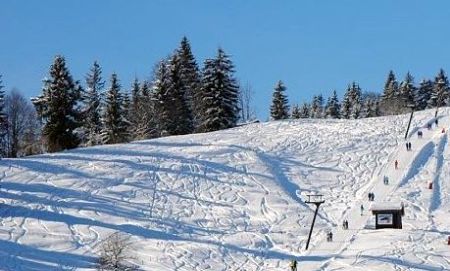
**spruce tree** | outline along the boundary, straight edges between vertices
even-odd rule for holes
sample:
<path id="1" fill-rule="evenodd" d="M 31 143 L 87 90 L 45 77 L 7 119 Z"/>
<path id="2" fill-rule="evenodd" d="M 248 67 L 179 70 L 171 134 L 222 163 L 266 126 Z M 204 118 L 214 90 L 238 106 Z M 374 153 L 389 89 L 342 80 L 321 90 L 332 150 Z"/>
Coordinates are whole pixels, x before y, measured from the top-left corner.
<path id="1" fill-rule="evenodd" d="M 86 83 L 87 89 L 83 93 L 82 98 L 84 105 L 82 113 L 83 119 L 83 128 L 85 136 L 84 137 L 83 143 L 89 146 L 97 145 L 101 143 L 100 133 L 102 128 L 101 117 L 101 94 L 103 90 L 105 82 L 102 78 L 102 71 L 100 65 L 95 61 L 92 67 L 86 77 Z"/>
<path id="2" fill-rule="evenodd" d="M 361 99 L 362 94 L 361 89 L 357 83 L 355 82 L 354 81 L 349 89 L 348 95 L 351 106 L 350 109 L 350 118 L 355 119 L 359 118 L 362 106 L 362 97 Z"/>
<path id="3" fill-rule="evenodd" d="M 162 60 L 159 64 L 155 77 L 155 81 L 153 83 L 153 95 L 152 97 L 155 109 L 155 115 L 157 118 L 157 128 L 158 136 L 165 136 L 170 135 L 174 129 L 175 124 L 176 120 L 172 118 L 173 95 L 171 93 L 173 85 L 171 81 L 170 72 L 166 61 Z"/>
<path id="4" fill-rule="evenodd" d="M 191 112 L 193 124 L 196 129 L 199 123 L 200 117 L 203 113 L 196 107 L 201 101 L 197 100 L 200 89 L 201 78 L 199 69 L 194 56 L 191 50 L 190 44 L 187 38 L 183 37 L 179 47 L 176 53 L 178 57 L 179 64 L 179 68 L 181 84 L 181 88 L 184 93 L 186 102 Z"/>
<path id="5" fill-rule="evenodd" d="M 234 77 L 234 67 L 229 57 L 223 50 L 219 48 L 216 59 L 209 59 L 205 60 L 201 87 L 198 96 L 197 94 L 198 108 L 199 112 L 203 112 L 200 117 L 199 122 L 199 131 L 204 132 L 212 131 L 234 127 L 239 117 L 239 109 L 238 104 L 239 88 Z"/>
<path id="6" fill-rule="evenodd" d="M 399 106 L 402 106 L 405 111 L 409 108 L 415 108 L 416 87 L 414 85 L 414 79 L 410 73 L 408 72 L 404 80 L 400 85 L 399 91 L 400 95 Z"/>
<path id="7" fill-rule="evenodd" d="M 76 147 L 79 143 L 79 139 L 74 132 L 80 125 L 80 110 L 78 107 L 81 95 L 81 89 L 78 83 L 74 82 L 66 66 L 64 57 L 57 55 L 54 61 L 50 68 L 50 78 L 45 81 L 42 95 L 32 99 L 36 107 L 37 112 L 44 123 L 42 134 L 49 152 L 55 152 Z"/>
<path id="8" fill-rule="evenodd" d="M 400 99 L 399 101 L 400 95 L 398 85 L 394 72 L 391 70 L 388 75 L 381 98 L 381 103 L 385 114 L 399 113 L 400 105 Z"/>
<path id="9" fill-rule="evenodd" d="M 431 97 L 429 101 L 429 107 L 439 107 L 444 106 L 448 104 L 449 92 L 449 82 L 447 77 L 443 69 L 440 69 L 440 70 L 434 81 L 433 91 Z"/>
<path id="10" fill-rule="evenodd" d="M 294 119 L 300 119 L 301 117 L 300 109 L 298 105 L 296 104 L 292 107 L 291 118 Z"/>
<path id="11" fill-rule="evenodd" d="M 417 111 L 418 110 L 423 110 L 428 107 L 428 102 L 431 98 L 431 97 L 433 90 L 433 83 L 431 80 L 427 80 L 423 79 L 420 83 L 419 87 L 416 93 L 415 102 Z"/>
<path id="12" fill-rule="evenodd" d="M 307 103 L 303 103 L 301 108 L 300 111 L 300 118 L 309 118 L 310 116 L 310 107 Z"/>
<path id="13" fill-rule="evenodd" d="M 346 91 L 344 95 L 343 100 L 341 104 L 341 110 L 340 114 L 342 118 L 347 119 L 349 119 L 351 114 L 352 106 L 350 95 L 350 86 L 349 86 Z"/>
<path id="14" fill-rule="evenodd" d="M 191 107 L 188 98 L 190 96 L 191 90 L 188 81 L 184 75 L 181 63 L 181 58 L 175 53 L 170 59 L 168 66 L 169 79 L 170 85 L 168 94 L 171 98 L 172 103 L 171 110 L 172 121 L 168 131 L 168 135 L 179 135 L 188 134 L 193 132 L 193 124 Z"/>
<path id="15" fill-rule="evenodd" d="M 335 91 L 334 89 L 333 94 L 331 97 L 329 97 L 326 107 L 326 117 L 329 118 L 340 118 L 340 106 L 336 90 Z"/>
<path id="16" fill-rule="evenodd" d="M 286 88 L 281 80 L 280 79 L 275 87 L 272 100 L 272 104 L 270 108 L 270 114 L 272 119 L 274 120 L 287 119 L 289 115 L 288 113 L 289 111 L 288 101 L 287 97 L 285 93 Z"/>
<path id="17" fill-rule="evenodd" d="M 382 96 L 382 100 L 388 100 L 394 98 L 396 98 L 398 95 L 398 83 L 395 76 L 394 72 L 391 70 L 389 73 L 384 87 Z"/>
<path id="18" fill-rule="evenodd" d="M 121 86 L 120 85 L 116 74 L 112 74 L 110 81 L 110 86 L 106 94 L 105 104 L 105 108 L 102 120 L 103 124 L 103 128 L 101 133 L 103 144 L 113 144 L 125 142 L 129 136 L 129 122 L 126 118 L 126 109 L 124 105 L 125 101 L 123 96 L 120 91 Z"/>
<path id="19" fill-rule="evenodd" d="M 313 100 L 311 104 L 311 117 L 314 118 L 322 118 L 323 116 L 323 97 L 320 93 L 320 95 L 317 95 L 313 96 Z"/>

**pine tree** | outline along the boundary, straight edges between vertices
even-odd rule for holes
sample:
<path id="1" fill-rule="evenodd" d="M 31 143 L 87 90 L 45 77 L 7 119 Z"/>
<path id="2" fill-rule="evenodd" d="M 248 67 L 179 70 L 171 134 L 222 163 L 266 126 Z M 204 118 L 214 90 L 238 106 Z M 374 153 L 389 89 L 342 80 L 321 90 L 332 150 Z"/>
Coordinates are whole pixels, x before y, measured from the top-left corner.
<path id="1" fill-rule="evenodd" d="M 103 128 L 101 133 L 103 144 L 112 144 L 121 143 L 127 141 L 129 134 L 129 122 L 126 118 L 126 109 L 124 105 L 125 101 L 123 96 L 120 91 L 121 86 L 120 85 L 116 74 L 112 74 L 110 82 L 110 86 L 106 94 L 105 108 L 102 120 L 103 124 Z"/>
<path id="2" fill-rule="evenodd" d="M 329 118 L 340 118 L 340 106 L 337 94 L 337 93 L 334 89 L 333 94 L 331 97 L 329 97 L 326 107 L 326 117 Z"/>
<path id="3" fill-rule="evenodd" d="M 289 115 L 288 116 L 289 109 L 287 95 L 286 97 L 285 92 L 286 88 L 281 80 L 280 79 L 275 87 L 272 100 L 272 104 L 270 110 L 271 118 L 274 120 L 287 119 Z"/>
<path id="4" fill-rule="evenodd" d="M 303 104 L 300 110 L 300 118 L 309 118 L 310 116 L 310 107 L 307 103 L 303 103 Z"/>
<path id="5" fill-rule="evenodd" d="M 313 96 L 313 100 L 311 104 L 311 117 L 314 118 L 322 118 L 323 116 L 323 97 L 320 93 L 320 95 L 317 95 Z"/>
<path id="6" fill-rule="evenodd" d="M 167 65 L 166 61 L 162 60 L 159 64 L 155 77 L 155 81 L 153 83 L 153 97 L 152 97 L 155 109 L 155 116 L 157 116 L 157 132 L 159 136 L 163 136 L 170 135 L 174 125 L 175 119 L 173 119 L 171 114 L 172 110 L 173 101 L 173 97 L 171 93 L 172 84 L 170 80 L 170 74 Z"/>
<path id="7" fill-rule="evenodd" d="M 200 88 L 201 78 L 199 69 L 194 56 L 191 50 L 190 44 L 187 38 L 184 36 L 176 53 L 178 55 L 181 84 L 181 87 L 185 95 L 186 101 L 191 112 L 193 124 L 196 128 L 199 123 L 200 117 L 203 113 L 196 107 L 200 103 L 197 99 Z"/>
<path id="8" fill-rule="evenodd" d="M 0 155 L 2 156 L 6 156 L 8 151 L 6 145 L 7 147 L 6 137 L 8 130 L 8 120 L 7 115 L 5 112 L 6 108 L 5 107 L 5 93 L 3 89 L 4 87 L 2 84 L 2 75 L 0 75 L 0 149 Z"/>
<path id="9" fill-rule="evenodd" d="M 409 108 L 415 108 L 416 87 L 414 85 L 414 79 L 410 73 L 408 72 L 401 84 L 399 89 L 400 97 L 399 105 L 405 110 Z"/>
<path id="10" fill-rule="evenodd" d="M 444 106 L 448 104 L 449 94 L 449 82 L 447 77 L 443 69 L 440 69 L 440 70 L 438 74 L 435 78 L 432 95 L 429 101 L 429 107 L 439 107 Z"/>
<path id="11" fill-rule="evenodd" d="M 171 58 L 168 64 L 168 71 L 170 79 L 169 79 L 171 86 L 170 86 L 168 95 L 171 97 L 172 103 L 171 113 L 172 119 L 169 132 L 170 135 L 179 135 L 188 134 L 193 132 L 193 126 L 192 113 L 190 103 L 188 99 L 191 90 L 188 84 L 188 80 L 184 80 L 187 78 L 183 74 L 180 57 L 175 53 Z"/>
<path id="12" fill-rule="evenodd" d="M 45 81 L 42 95 L 32 99 L 38 113 L 42 121 L 45 122 L 42 133 L 46 144 L 48 152 L 55 152 L 76 147 L 80 141 L 73 131 L 80 126 L 80 110 L 78 107 L 81 95 L 81 89 L 78 83 L 74 82 L 66 66 L 64 57 L 58 55 L 50 69 L 50 78 Z"/>
<path id="13" fill-rule="evenodd" d="M 349 119 L 351 114 L 352 106 L 350 95 L 350 86 L 349 86 L 346 91 L 344 95 L 343 100 L 341 104 L 341 110 L 340 114 L 342 118 L 347 119 Z"/>
<path id="14" fill-rule="evenodd" d="M 84 105 L 82 112 L 83 120 L 84 138 L 83 143 L 89 146 L 97 145 L 101 143 L 100 133 L 102 128 L 101 117 L 101 94 L 105 83 L 101 76 L 102 72 L 100 65 L 95 61 L 92 67 L 86 77 L 86 84 L 87 88 L 85 92 L 83 92 L 82 98 Z"/>
<path id="15" fill-rule="evenodd" d="M 394 72 L 391 70 L 388 75 L 388 77 L 385 84 L 382 96 L 382 100 L 388 100 L 394 98 L 396 98 L 398 95 L 398 83 L 395 76 Z"/>
<path id="16" fill-rule="evenodd" d="M 359 118 L 362 106 L 361 101 L 362 101 L 361 94 L 362 96 L 361 89 L 359 86 L 356 82 L 354 82 L 350 85 L 349 85 L 343 99 L 341 106 L 341 117 L 347 119 L 351 118 L 354 119 Z"/>
<path id="17" fill-rule="evenodd" d="M 299 106 L 296 104 L 292 107 L 291 118 L 294 119 L 299 119 L 301 118 L 301 114 Z"/>
<path id="18" fill-rule="evenodd" d="M 399 113 L 400 106 L 399 105 L 400 101 L 399 100 L 400 96 L 398 84 L 394 72 L 391 70 L 386 81 L 381 99 L 381 103 L 385 114 Z"/>
<path id="19" fill-rule="evenodd" d="M 362 106 L 362 101 L 361 96 L 362 94 L 361 89 L 357 83 L 355 82 L 354 81 L 349 89 L 349 93 L 348 95 L 351 106 L 350 109 L 350 118 L 355 119 L 359 118 Z"/>
<path id="20" fill-rule="evenodd" d="M 239 117 L 239 109 L 238 104 L 239 88 L 234 77 L 234 67 L 229 57 L 223 50 L 219 48 L 216 59 L 207 59 L 205 62 L 203 72 L 202 85 L 197 98 L 199 102 L 198 107 L 199 112 L 203 112 L 199 121 L 199 131 L 205 132 L 212 131 L 234 127 Z"/>
<path id="21" fill-rule="evenodd" d="M 433 82 L 430 80 L 424 80 L 426 79 L 422 80 L 418 89 L 416 93 L 415 102 L 417 111 L 418 110 L 423 110 L 428 107 L 428 102 L 431 98 L 431 97 L 433 90 Z"/>

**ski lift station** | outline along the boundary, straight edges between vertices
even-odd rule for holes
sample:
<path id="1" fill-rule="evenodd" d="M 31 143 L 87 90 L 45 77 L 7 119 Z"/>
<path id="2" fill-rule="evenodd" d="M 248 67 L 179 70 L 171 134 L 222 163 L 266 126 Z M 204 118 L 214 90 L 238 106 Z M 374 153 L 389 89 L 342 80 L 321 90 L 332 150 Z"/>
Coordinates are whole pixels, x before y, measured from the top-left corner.
<path id="1" fill-rule="evenodd" d="M 372 204 L 371 208 L 372 214 L 375 215 L 375 229 L 391 228 L 398 229 L 402 229 L 402 217 L 404 214 L 404 208 L 403 204 L 385 203 Z"/>

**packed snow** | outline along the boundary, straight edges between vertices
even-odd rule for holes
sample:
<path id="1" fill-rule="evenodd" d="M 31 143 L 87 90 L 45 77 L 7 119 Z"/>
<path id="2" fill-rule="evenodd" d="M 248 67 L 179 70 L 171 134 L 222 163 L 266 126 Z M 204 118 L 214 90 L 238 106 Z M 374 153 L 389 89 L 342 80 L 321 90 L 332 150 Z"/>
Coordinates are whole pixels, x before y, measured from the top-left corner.
<path id="1" fill-rule="evenodd" d="M 0 270 L 94 270 L 102 241 L 111 233 L 118 232 L 130 238 L 132 245 L 132 262 L 144 270 L 288 270 L 290 260 L 296 259 L 300 270 L 450 270 L 450 247 L 447 243 L 450 223 L 449 182 L 450 173 L 447 129 L 450 123 L 450 109 L 440 109 L 438 126 L 434 124 L 434 110 L 416 112 L 412 123 L 410 137 L 412 151 L 406 151 L 404 135 L 409 115 L 392 116 L 357 120 L 292 120 L 256 123 L 218 132 L 155 139 L 124 144 L 75 149 L 59 153 L 34 156 L 22 159 L 4 159 L 0 161 Z M 374 204 L 404 204 L 403 229 L 376 229 L 367 195 L 370 191 L 375 195 Z M 325 202 L 320 207 L 309 249 L 305 247 L 315 207 L 304 202 L 309 194 L 323 194 Z M 327 242 L 325 234 L 333 231 L 333 242 Z M 349 230 L 344 230 L 341 226 L 344 219 L 349 221 Z M 417 130 L 423 131 L 423 138 L 416 137 Z M 383 184 L 383 176 L 389 177 L 389 184 Z M 399 162 L 398 169 L 393 168 L 395 159 Z M 427 123 L 433 123 L 431 130 L 426 129 Z"/>

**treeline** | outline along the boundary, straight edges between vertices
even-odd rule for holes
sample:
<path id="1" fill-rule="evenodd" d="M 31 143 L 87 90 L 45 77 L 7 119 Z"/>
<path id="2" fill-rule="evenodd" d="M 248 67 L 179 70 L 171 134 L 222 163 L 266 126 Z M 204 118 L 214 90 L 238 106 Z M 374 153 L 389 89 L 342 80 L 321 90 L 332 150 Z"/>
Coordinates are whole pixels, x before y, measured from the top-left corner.
<path id="1" fill-rule="evenodd" d="M 290 106 L 285 92 L 286 88 L 282 81 L 277 82 L 274 90 L 270 112 L 271 118 L 275 120 L 291 118 L 295 119 L 304 118 L 331 118 L 354 119 L 380 116 L 398 114 L 409 112 L 413 109 L 416 110 L 446 106 L 450 104 L 449 95 L 450 90 L 449 86 L 449 82 L 444 70 L 441 69 L 433 80 L 423 79 L 417 86 L 414 82 L 413 76 L 408 72 L 403 81 L 398 82 L 393 71 L 390 71 L 383 90 L 381 94 L 362 91 L 361 87 L 355 82 L 351 83 L 347 88 L 342 101 L 339 101 L 336 91 L 325 101 L 323 95 L 317 95 L 313 97 L 311 102 L 306 102 L 301 105 L 295 104 Z"/>
<path id="2" fill-rule="evenodd" d="M 214 58 L 206 59 L 201 70 L 198 66 L 188 40 L 185 36 L 179 46 L 172 54 L 158 63 L 156 69 L 151 76 L 152 80 L 141 80 L 135 79 L 130 88 L 124 89 L 117 74 L 112 74 L 107 84 L 103 78 L 102 69 L 98 62 L 94 62 L 86 76 L 84 85 L 73 79 L 63 56 L 56 56 L 50 68 L 49 75 L 44 81 L 42 92 L 39 96 L 31 99 L 39 125 L 34 131 L 38 136 L 35 140 L 40 145 L 30 153 L 46 152 L 55 152 L 82 146 L 92 146 L 102 144 L 112 144 L 156 137 L 214 131 L 236 126 L 239 119 L 245 117 L 241 112 L 245 102 L 234 74 L 234 66 L 228 55 L 220 47 Z M 5 151 L 2 156 L 27 155 L 31 152 L 21 152 L 14 155 Z M 0 118 L 6 118 L 6 112 L 0 108 L 0 112 L 5 112 Z M 8 126 L 7 121 L 0 121 Z"/>

